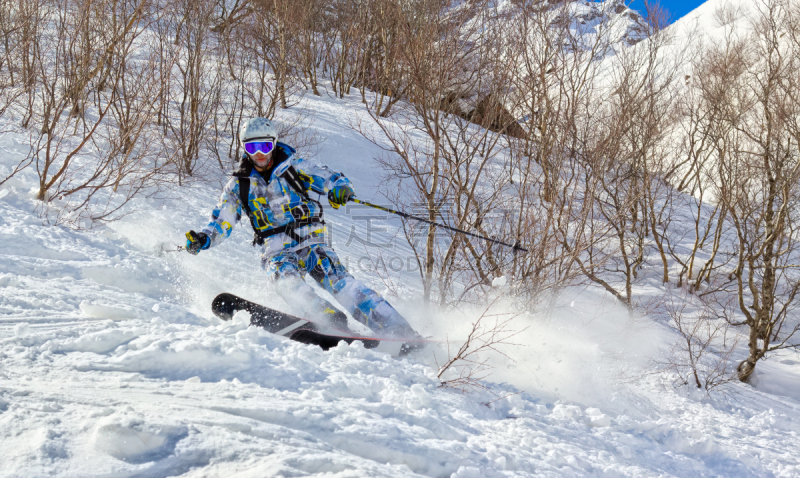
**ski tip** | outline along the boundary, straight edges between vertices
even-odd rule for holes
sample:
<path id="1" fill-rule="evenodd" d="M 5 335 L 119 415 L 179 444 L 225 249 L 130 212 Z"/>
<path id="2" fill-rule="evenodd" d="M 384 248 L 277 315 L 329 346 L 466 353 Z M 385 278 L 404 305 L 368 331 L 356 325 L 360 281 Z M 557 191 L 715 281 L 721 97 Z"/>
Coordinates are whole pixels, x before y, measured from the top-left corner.
<path id="1" fill-rule="evenodd" d="M 236 305 L 236 297 L 231 294 L 225 293 L 221 293 L 214 298 L 211 305 L 213 313 L 222 320 L 231 320 L 237 308 Z"/>

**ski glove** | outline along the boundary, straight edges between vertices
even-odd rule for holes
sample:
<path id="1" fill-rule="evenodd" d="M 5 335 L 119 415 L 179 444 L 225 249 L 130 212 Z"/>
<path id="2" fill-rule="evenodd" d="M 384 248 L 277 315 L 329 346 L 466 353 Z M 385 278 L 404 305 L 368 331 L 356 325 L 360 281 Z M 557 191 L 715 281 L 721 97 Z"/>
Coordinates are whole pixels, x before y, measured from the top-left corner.
<path id="1" fill-rule="evenodd" d="M 337 186 L 328 192 L 328 198 L 329 202 L 334 209 L 338 209 L 342 205 L 346 204 L 355 195 L 353 190 L 350 186 L 346 185 Z"/>
<path id="2" fill-rule="evenodd" d="M 198 254 L 200 250 L 208 249 L 210 246 L 210 237 L 206 234 L 202 232 L 198 233 L 194 231 L 190 231 L 186 233 L 187 240 L 186 247 L 187 251 L 194 255 Z"/>

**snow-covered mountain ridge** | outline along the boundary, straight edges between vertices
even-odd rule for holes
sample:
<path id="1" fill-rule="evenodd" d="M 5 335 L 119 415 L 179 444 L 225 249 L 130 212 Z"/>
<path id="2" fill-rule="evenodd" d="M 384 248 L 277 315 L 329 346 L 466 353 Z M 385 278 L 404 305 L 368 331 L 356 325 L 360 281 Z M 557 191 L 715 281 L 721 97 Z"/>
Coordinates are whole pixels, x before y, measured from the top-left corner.
<path id="1" fill-rule="evenodd" d="M 574 0 L 569 7 L 574 14 L 573 23 L 573 28 L 576 34 L 585 34 L 593 32 L 593 27 L 602 23 L 612 24 L 616 35 L 615 43 L 628 46 L 633 45 L 648 37 L 650 31 L 650 27 L 645 19 L 638 11 L 628 8 L 624 0 L 606 0 L 602 1 Z"/>

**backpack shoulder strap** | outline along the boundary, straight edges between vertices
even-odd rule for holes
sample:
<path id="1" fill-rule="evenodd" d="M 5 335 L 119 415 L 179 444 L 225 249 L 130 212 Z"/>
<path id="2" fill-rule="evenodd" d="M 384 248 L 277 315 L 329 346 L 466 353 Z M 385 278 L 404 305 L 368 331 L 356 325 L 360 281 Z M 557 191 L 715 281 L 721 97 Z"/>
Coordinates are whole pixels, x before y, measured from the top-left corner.
<path id="1" fill-rule="evenodd" d="M 239 187 L 239 196 L 241 204 L 248 218 L 252 222 L 252 212 L 249 203 L 249 198 L 250 180 L 249 176 L 247 177 L 242 177 L 238 177 Z"/>
<path id="2" fill-rule="evenodd" d="M 291 164 L 285 171 L 282 176 L 289 184 L 295 190 L 302 196 L 305 201 L 309 201 L 311 200 L 306 190 L 302 186 L 302 182 L 300 178 L 299 174 L 295 168 Z"/>
<path id="3" fill-rule="evenodd" d="M 258 228 L 249 203 L 249 192 L 251 181 L 249 176 L 244 177 L 240 176 L 238 177 L 239 183 L 239 196 L 242 207 L 253 229 L 254 233 L 253 246 L 263 244 L 263 239 L 260 237 Z"/>

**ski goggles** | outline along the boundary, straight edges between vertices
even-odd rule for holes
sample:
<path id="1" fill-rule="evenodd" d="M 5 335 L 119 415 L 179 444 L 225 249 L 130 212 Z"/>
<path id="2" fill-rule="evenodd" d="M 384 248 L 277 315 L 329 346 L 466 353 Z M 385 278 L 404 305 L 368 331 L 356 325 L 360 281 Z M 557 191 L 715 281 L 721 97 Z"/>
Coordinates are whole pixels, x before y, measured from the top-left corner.
<path id="1" fill-rule="evenodd" d="M 271 140 L 267 141 L 258 141 L 248 142 L 244 143 L 244 149 L 249 155 L 253 155 L 259 152 L 267 154 L 273 150 L 275 145 L 275 142 Z"/>

